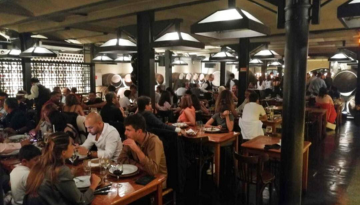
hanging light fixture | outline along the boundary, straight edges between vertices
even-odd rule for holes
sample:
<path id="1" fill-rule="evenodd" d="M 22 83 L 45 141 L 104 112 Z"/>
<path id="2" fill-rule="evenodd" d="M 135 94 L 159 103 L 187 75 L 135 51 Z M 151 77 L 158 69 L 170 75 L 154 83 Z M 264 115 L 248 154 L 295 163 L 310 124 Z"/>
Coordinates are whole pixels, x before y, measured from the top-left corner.
<path id="1" fill-rule="evenodd" d="M 173 62 L 170 64 L 173 66 L 186 66 L 189 64 L 187 63 L 183 61 L 182 61 L 180 57 L 179 56 L 177 60 L 176 57 Z"/>
<path id="2" fill-rule="evenodd" d="M 240 63 L 236 61 L 232 62 L 228 62 L 225 64 L 230 65 L 238 65 Z"/>
<path id="3" fill-rule="evenodd" d="M 333 62 L 343 63 L 347 63 L 354 62 L 356 58 L 357 60 L 357 55 L 353 52 L 347 49 L 345 49 L 346 41 L 343 41 L 342 44 L 343 44 L 343 48 L 339 49 L 337 53 L 336 53 L 328 59 L 328 61 Z"/>
<path id="4" fill-rule="evenodd" d="M 131 55 L 125 55 L 123 54 L 119 56 L 115 59 L 116 62 L 121 63 L 131 63 Z"/>
<path id="5" fill-rule="evenodd" d="M 221 51 L 217 53 L 210 55 L 210 56 L 209 60 L 212 61 L 227 62 L 232 61 L 236 61 L 237 59 L 236 55 L 232 53 L 229 52 L 226 47 L 222 47 Z"/>
<path id="6" fill-rule="evenodd" d="M 274 61 L 270 63 L 269 62 L 268 66 L 275 67 L 279 67 L 283 65 L 283 64 L 278 61 Z"/>
<path id="7" fill-rule="evenodd" d="M 13 49 L 9 50 L 1 50 L 0 54 L 0 58 L 19 58 L 20 56 L 21 50 L 17 49 Z"/>
<path id="8" fill-rule="evenodd" d="M 176 50 L 189 51 L 193 50 L 204 49 L 205 48 L 205 44 L 197 40 L 197 39 L 186 33 L 180 32 L 180 27 L 179 23 L 175 23 L 175 32 L 173 32 L 167 33 L 158 38 L 154 41 L 153 46 L 155 48 L 162 48 L 166 50 Z"/>
<path id="9" fill-rule="evenodd" d="M 358 60 L 355 60 L 346 64 L 349 66 L 357 66 L 358 64 Z"/>
<path id="10" fill-rule="evenodd" d="M 46 48 L 39 46 L 35 45 L 34 47 L 29 48 L 21 53 L 20 56 L 21 57 L 25 58 L 40 57 L 57 57 L 57 54 L 54 52 Z"/>
<path id="11" fill-rule="evenodd" d="M 30 36 L 32 37 L 30 38 L 43 39 L 49 39 L 45 36 L 40 34 L 35 34 Z"/>
<path id="12" fill-rule="evenodd" d="M 274 60 L 281 59 L 282 57 L 274 51 L 272 50 L 270 50 L 266 48 L 267 49 L 262 50 L 251 56 L 252 59 L 267 60 Z"/>
<path id="13" fill-rule="evenodd" d="M 248 12 L 242 9 L 236 8 L 236 0 L 228 0 L 229 8 L 224 10 L 220 10 L 216 11 L 210 15 L 199 21 L 191 26 L 191 33 L 204 36 L 220 39 L 243 38 L 253 37 L 260 36 L 265 36 L 270 34 L 270 29 L 266 26 L 259 20 Z"/>
<path id="14" fill-rule="evenodd" d="M 257 59 L 252 59 L 249 61 L 249 65 L 252 66 L 262 66 L 263 64 L 263 62 L 261 60 Z"/>
<path id="15" fill-rule="evenodd" d="M 101 55 L 100 55 L 94 58 L 92 61 L 98 63 L 113 63 L 113 59 L 108 56 L 105 54 Z"/>
<path id="16" fill-rule="evenodd" d="M 135 43 L 129 40 L 122 38 L 121 37 L 121 32 L 119 29 L 116 39 L 112 39 L 108 41 L 101 45 L 98 49 L 99 53 L 135 53 L 137 52 L 137 48 Z"/>
<path id="17" fill-rule="evenodd" d="M 337 11 L 337 15 L 338 19 L 342 22 L 342 24 L 348 28 L 356 28 L 360 27 L 360 0 L 350 0 L 343 4 L 338 7 Z"/>

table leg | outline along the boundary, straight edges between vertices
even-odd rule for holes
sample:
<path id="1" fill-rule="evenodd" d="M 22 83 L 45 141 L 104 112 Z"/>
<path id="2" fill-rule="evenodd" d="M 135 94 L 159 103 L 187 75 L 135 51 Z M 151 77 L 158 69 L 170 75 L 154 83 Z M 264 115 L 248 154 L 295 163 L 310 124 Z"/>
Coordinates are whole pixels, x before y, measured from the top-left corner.
<path id="1" fill-rule="evenodd" d="M 302 180 L 302 189 L 304 193 L 307 191 L 308 177 L 308 161 L 309 153 L 309 149 L 307 149 L 303 154 L 303 163 Z"/>
<path id="2" fill-rule="evenodd" d="M 240 154 L 239 151 L 239 136 L 236 136 L 236 138 L 234 142 L 235 142 L 235 152 L 239 154 Z M 238 162 L 234 157 L 234 162 L 235 170 L 239 169 L 238 168 Z"/>
<path id="3" fill-rule="evenodd" d="M 213 180 L 215 180 L 215 184 L 218 186 L 219 186 L 220 180 L 220 145 L 218 142 L 215 146 L 215 176 L 214 174 L 215 179 Z"/>
<path id="4" fill-rule="evenodd" d="M 323 134 L 322 132 L 323 128 L 323 120 L 322 115 L 318 115 L 319 129 L 318 127 L 319 131 L 320 139 L 317 140 L 321 141 L 322 140 Z"/>
<path id="5" fill-rule="evenodd" d="M 161 183 L 157 185 L 156 198 L 156 203 L 157 205 L 161 205 L 163 204 L 162 199 L 162 183 Z"/>
<path id="6" fill-rule="evenodd" d="M 324 136 L 322 137 L 325 138 L 326 136 L 326 131 L 327 117 L 326 113 L 324 114 L 323 115 L 323 131 L 322 131 Z"/>
<path id="7" fill-rule="evenodd" d="M 272 133 L 275 134 L 276 134 L 276 126 L 275 122 L 272 126 Z"/>

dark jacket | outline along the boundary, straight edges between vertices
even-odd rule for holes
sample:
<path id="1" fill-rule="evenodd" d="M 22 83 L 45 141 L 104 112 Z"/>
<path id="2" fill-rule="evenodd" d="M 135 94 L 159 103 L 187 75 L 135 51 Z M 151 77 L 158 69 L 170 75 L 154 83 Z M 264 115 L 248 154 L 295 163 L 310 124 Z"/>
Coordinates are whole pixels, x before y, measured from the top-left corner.
<path id="1" fill-rule="evenodd" d="M 119 108 L 118 109 L 115 105 L 111 103 L 107 103 L 106 106 L 105 104 L 101 110 L 101 116 L 104 122 L 109 123 L 119 122 L 123 122 L 124 120 L 123 116 Z"/>
<path id="2" fill-rule="evenodd" d="M 28 120 L 25 113 L 22 111 L 18 109 L 15 109 L 5 117 L 4 121 L 5 127 L 6 128 L 8 127 L 13 129 L 16 130 L 20 129 L 26 126 L 28 127 Z M 29 128 L 28 129 L 29 131 Z"/>
<path id="3" fill-rule="evenodd" d="M 146 121 L 146 125 L 148 129 L 163 129 L 168 130 L 175 131 L 176 127 L 168 125 L 164 123 L 153 114 L 152 112 L 148 111 L 144 111 L 139 113 L 144 117 Z"/>

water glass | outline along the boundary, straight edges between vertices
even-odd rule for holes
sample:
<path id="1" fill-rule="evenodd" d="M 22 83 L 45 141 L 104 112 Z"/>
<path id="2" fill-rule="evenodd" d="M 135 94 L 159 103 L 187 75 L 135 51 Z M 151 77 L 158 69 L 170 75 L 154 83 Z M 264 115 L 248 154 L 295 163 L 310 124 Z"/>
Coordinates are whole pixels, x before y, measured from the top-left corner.
<path id="1" fill-rule="evenodd" d="M 91 175 L 91 164 L 90 160 L 84 160 L 83 163 L 84 172 L 86 172 L 83 174 L 87 175 Z"/>
<path id="2" fill-rule="evenodd" d="M 203 129 L 203 122 L 201 121 L 197 121 L 196 123 L 198 127 L 199 131 L 199 133 L 200 135 Z"/>

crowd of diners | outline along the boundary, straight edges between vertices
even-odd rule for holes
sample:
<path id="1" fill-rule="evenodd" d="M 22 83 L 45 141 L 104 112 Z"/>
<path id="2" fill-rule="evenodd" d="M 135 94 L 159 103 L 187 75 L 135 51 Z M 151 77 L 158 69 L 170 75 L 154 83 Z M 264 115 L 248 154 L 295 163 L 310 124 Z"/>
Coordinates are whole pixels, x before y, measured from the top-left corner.
<path id="1" fill-rule="evenodd" d="M 216 127 L 231 132 L 241 127 L 242 140 L 246 141 L 263 134 L 262 121 L 268 119 L 264 107 L 259 103 L 261 98 L 268 96 L 282 96 L 282 79 L 270 75 L 264 80 L 260 77 L 256 83 L 251 82 L 244 94 L 246 100 L 238 103 L 237 82 L 232 74 L 226 84 L 217 88 L 212 83 L 214 76 L 210 74 L 208 80 L 201 85 L 183 83 L 175 92 L 170 88 L 162 89 L 161 85 L 156 87 L 155 106 L 149 96 L 138 96 L 137 88 L 134 84 L 119 98 L 115 87 L 109 86 L 104 100 L 97 97 L 95 92 L 89 93 L 86 99 L 77 94 L 76 88 L 62 88 L 56 87 L 51 91 L 45 87 L 35 78 L 31 79 L 31 93 L 20 91 L 16 98 L 8 98 L 6 93 L 0 91 L 0 123 L 2 127 L 3 138 L 0 144 L 0 154 L 6 154 L 20 149 L 18 157 L 21 163 L 8 175 L 5 170 L 0 169 L 1 175 L 1 186 L 0 194 L 10 193 L 10 204 L 20 204 L 24 202 L 28 204 L 90 204 L 94 197 L 94 190 L 102 180 L 95 174 L 91 174 L 91 184 L 87 192 L 81 192 L 76 188 L 70 168 L 65 165 L 65 160 L 71 157 L 75 149 L 81 155 L 85 155 L 90 158 L 106 158 L 119 162 L 136 165 L 142 170 L 152 175 L 161 174 L 167 175 L 166 158 L 162 141 L 154 134 L 147 130 L 158 129 L 180 134 L 183 131 L 167 122 L 181 122 L 191 126 L 196 126 L 198 121 L 203 121 L 206 127 Z M 314 96 L 317 105 L 326 109 L 333 107 L 334 100 L 340 96 L 329 80 L 323 79 L 321 74 L 314 73 L 312 77 L 307 79 L 307 90 L 309 96 Z M 49 137 L 41 152 L 31 142 L 29 138 L 17 143 L 8 143 L 4 141 L 4 136 L 25 133 L 37 138 L 47 133 Z M 94 109 L 98 112 L 89 112 Z"/>

